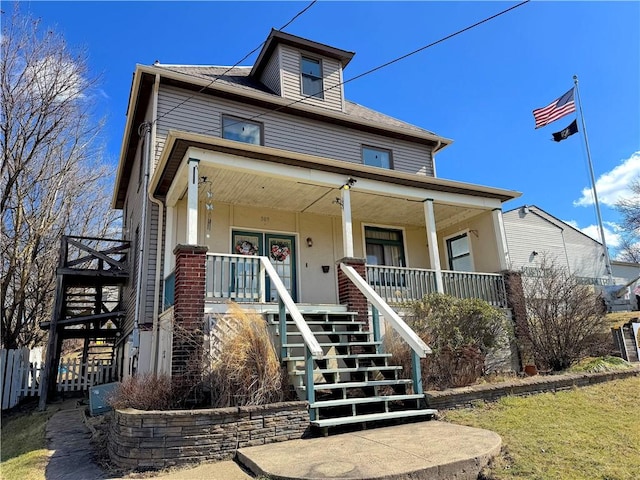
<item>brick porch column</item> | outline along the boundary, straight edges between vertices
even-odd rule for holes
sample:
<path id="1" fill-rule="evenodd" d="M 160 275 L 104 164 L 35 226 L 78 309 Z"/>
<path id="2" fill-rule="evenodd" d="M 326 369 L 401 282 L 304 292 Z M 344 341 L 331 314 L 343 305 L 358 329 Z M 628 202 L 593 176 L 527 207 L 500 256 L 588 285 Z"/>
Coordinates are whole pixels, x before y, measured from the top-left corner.
<path id="1" fill-rule="evenodd" d="M 522 368 L 534 361 L 533 350 L 529 338 L 530 333 L 527 322 L 526 301 L 524 294 L 522 282 L 522 276 L 520 272 L 512 271 L 501 271 L 504 278 L 507 300 L 507 306 L 512 312 L 514 327 L 514 333 L 518 347 L 518 351 Z"/>
<path id="2" fill-rule="evenodd" d="M 348 305 L 349 311 L 358 312 L 356 319 L 368 326 L 368 302 L 366 298 L 342 271 L 339 267 L 340 263 L 353 267 L 362 278 L 366 279 L 366 266 L 365 268 L 366 259 L 346 257 L 337 261 L 338 283 L 339 303 Z"/>
<path id="3" fill-rule="evenodd" d="M 175 268 L 174 317 L 174 331 L 173 335 L 171 372 L 173 377 L 180 376 L 186 381 L 199 381 L 201 370 L 201 357 L 204 339 L 203 330 L 205 287 L 205 263 L 208 247 L 191 245 L 177 245 L 173 251 L 176 257 Z"/>

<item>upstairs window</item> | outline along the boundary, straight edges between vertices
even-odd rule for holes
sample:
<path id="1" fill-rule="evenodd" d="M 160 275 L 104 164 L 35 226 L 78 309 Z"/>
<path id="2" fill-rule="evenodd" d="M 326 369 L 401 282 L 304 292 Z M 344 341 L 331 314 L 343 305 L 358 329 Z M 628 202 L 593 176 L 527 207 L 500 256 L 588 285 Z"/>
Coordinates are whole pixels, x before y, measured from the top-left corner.
<path id="1" fill-rule="evenodd" d="M 306 96 L 311 96 L 322 99 L 324 98 L 323 93 L 322 66 L 320 60 L 310 58 L 306 57 L 302 57 L 301 62 L 302 94 Z"/>
<path id="2" fill-rule="evenodd" d="M 366 165 L 389 169 L 391 168 L 391 151 L 372 147 L 362 146 L 362 162 Z"/>
<path id="3" fill-rule="evenodd" d="M 263 125 L 260 123 L 247 120 L 231 116 L 223 115 L 222 120 L 222 138 L 252 144 L 259 145 L 263 145 Z"/>
<path id="4" fill-rule="evenodd" d="M 471 255 L 468 235 L 465 233 L 453 237 L 446 240 L 449 268 L 449 269 L 455 271 L 466 271 L 468 272 L 473 271 L 473 267 L 471 259 Z"/>

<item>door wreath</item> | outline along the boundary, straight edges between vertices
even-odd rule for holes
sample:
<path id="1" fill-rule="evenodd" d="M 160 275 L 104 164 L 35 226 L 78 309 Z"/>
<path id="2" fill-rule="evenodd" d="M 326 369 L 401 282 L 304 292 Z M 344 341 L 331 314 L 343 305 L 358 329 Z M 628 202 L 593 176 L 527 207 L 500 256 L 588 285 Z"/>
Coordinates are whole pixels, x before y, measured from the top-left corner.
<path id="1" fill-rule="evenodd" d="M 270 248 L 270 256 L 273 260 L 278 261 L 285 261 L 290 254 L 290 249 L 288 245 L 281 243 L 282 244 L 277 243 L 273 243 Z"/>

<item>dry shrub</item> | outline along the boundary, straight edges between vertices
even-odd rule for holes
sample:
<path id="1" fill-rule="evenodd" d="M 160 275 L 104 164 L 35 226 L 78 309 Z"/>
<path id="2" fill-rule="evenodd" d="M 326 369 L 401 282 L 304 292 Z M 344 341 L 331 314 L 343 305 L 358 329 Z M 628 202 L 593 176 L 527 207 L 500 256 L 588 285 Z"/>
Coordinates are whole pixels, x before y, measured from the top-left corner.
<path id="1" fill-rule="evenodd" d="M 484 373 L 486 355 L 500 346 L 502 341 L 508 334 L 504 313 L 479 299 L 460 299 L 441 294 L 430 294 L 420 300 L 407 304 L 411 314 L 405 320 L 421 339 L 432 348 L 433 354 L 421 360 L 423 384 L 439 388 L 466 386 L 475 383 Z M 412 368 L 411 352 L 409 346 L 390 328 L 386 328 L 385 347 L 386 351 L 393 354 L 394 362 L 403 367 L 404 375 L 410 375 Z"/>
<path id="2" fill-rule="evenodd" d="M 222 336 L 219 357 L 212 362 L 210 374 L 211 396 L 212 406 L 217 407 L 249 405 L 260 405 L 281 401 L 283 397 L 283 388 L 280 364 L 270 337 L 267 324 L 261 315 L 253 312 L 248 312 L 233 304 L 231 306 L 224 322 L 217 323 L 233 326 Z"/>
<path id="3" fill-rule="evenodd" d="M 146 373 L 130 377 L 124 380 L 115 391 L 108 399 L 108 403 L 114 408 L 120 409 L 131 408 L 142 410 L 166 410 L 171 408 L 172 400 L 172 392 L 171 377 L 164 375 L 156 376 L 150 373 Z"/>

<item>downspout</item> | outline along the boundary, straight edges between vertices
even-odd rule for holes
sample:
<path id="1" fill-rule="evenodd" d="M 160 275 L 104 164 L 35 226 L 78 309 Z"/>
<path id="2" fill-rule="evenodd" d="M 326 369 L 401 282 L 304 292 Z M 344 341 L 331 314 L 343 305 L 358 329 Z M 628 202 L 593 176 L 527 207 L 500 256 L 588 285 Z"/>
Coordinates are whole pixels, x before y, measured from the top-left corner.
<path id="1" fill-rule="evenodd" d="M 156 247 L 156 267 L 155 272 L 154 295 L 153 320 L 151 345 L 150 366 L 150 372 L 157 375 L 157 358 L 159 335 L 159 317 L 162 306 L 159 300 L 160 292 L 160 283 L 162 278 L 161 265 L 162 267 L 163 240 L 166 234 L 163 236 L 164 224 L 164 204 L 153 196 L 151 190 L 148 190 L 149 200 L 158 206 L 158 237 Z M 152 118 L 157 119 L 158 94 L 160 79 L 160 75 L 157 73 L 153 89 L 152 106 Z M 157 121 L 153 121 L 151 136 L 152 140 L 149 145 L 149 152 L 156 143 Z"/>
<path id="2" fill-rule="evenodd" d="M 436 166 L 435 155 L 436 153 L 440 148 L 443 142 L 439 139 L 436 146 L 435 147 L 432 151 L 431 155 L 432 157 L 432 162 L 433 178 L 437 178 L 436 170 Z"/>
<path id="3" fill-rule="evenodd" d="M 139 352 L 140 340 L 139 324 L 141 305 L 142 284 L 144 260 L 144 247 L 146 239 L 147 213 L 147 206 L 148 202 L 146 197 L 149 181 L 149 148 L 151 132 L 151 126 L 149 122 L 143 122 L 138 129 L 138 134 L 145 137 L 145 147 L 142 153 L 142 161 L 144 165 L 144 182 L 141 221 L 141 225 L 138 249 L 138 256 L 136 294 L 135 310 L 134 317 L 134 326 L 132 334 L 132 356 L 137 356 Z"/>

